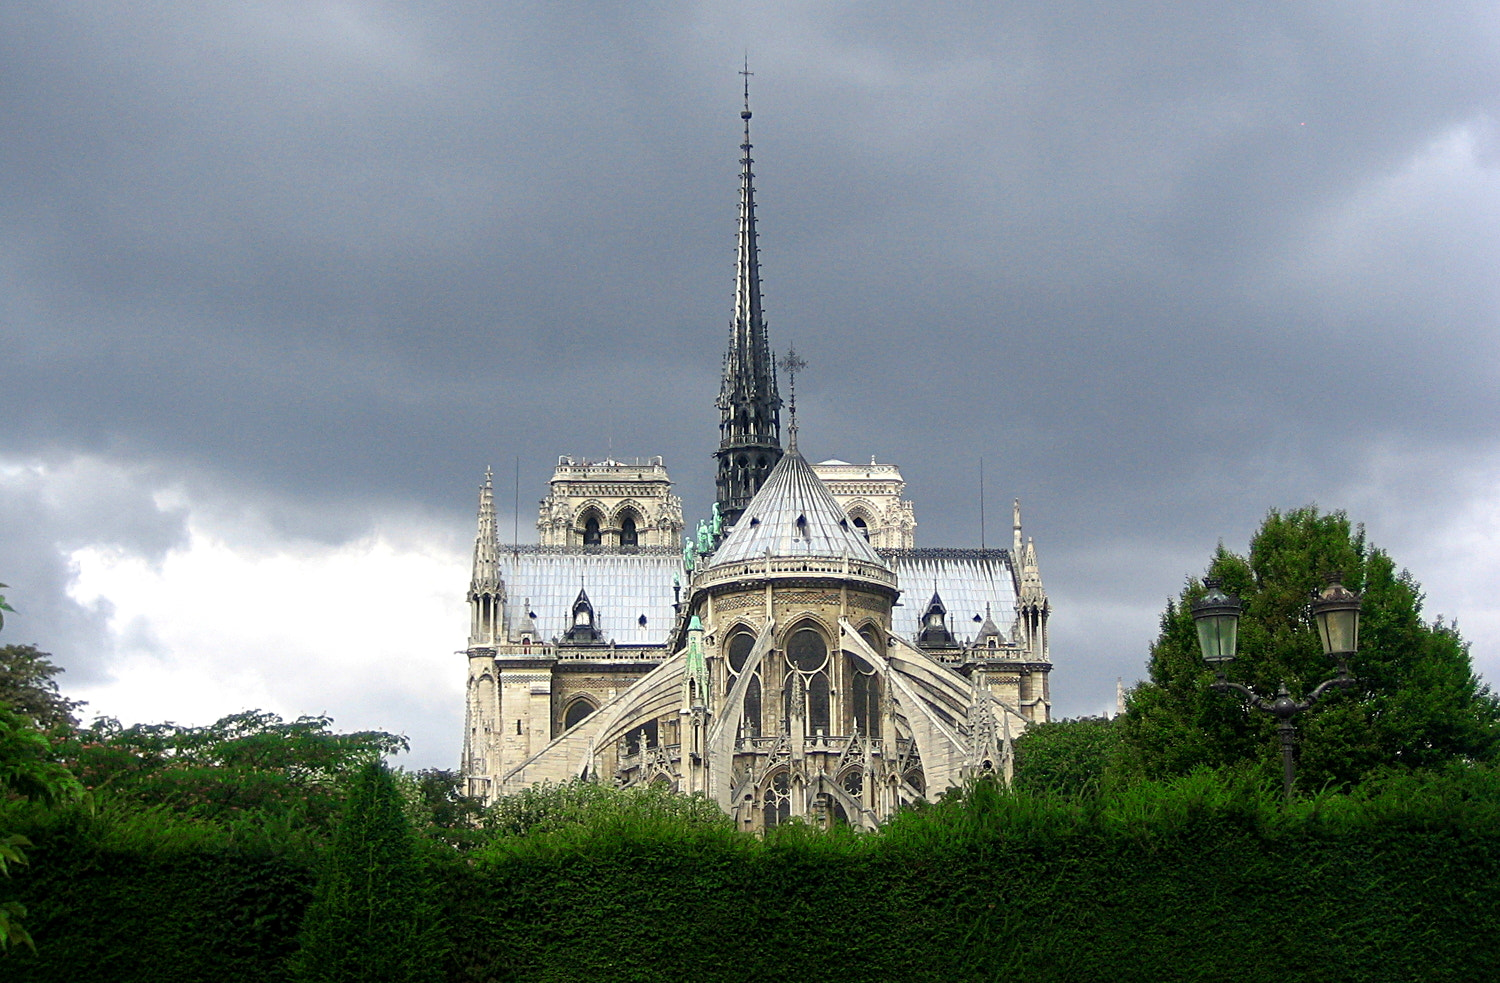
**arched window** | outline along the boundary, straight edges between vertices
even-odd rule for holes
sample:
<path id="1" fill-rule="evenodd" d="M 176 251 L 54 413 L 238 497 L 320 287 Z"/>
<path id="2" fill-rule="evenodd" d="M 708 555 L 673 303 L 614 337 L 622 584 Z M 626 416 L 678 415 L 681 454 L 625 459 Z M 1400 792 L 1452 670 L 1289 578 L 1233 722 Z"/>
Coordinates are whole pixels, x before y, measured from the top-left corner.
<path id="1" fill-rule="evenodd" d="M 808 682 L 808 731 L 810 735 L 828 735 L 830 730 L 830 690 L 827 672 L 819 672 L 814 674 Z"/>
<path id="2" fill-rule="evenodd" d="M 625 547 L 636 547 L 638 543 L 637 527 L 635 518 L 627 513 L 622 519 L 620 537 L 620 546 Z"/>
<path id="3" fill-rule="evenodd" d="M 868 526 L 866 520 L 861 516 L 856 515 L 853 519 L 853 524 L 858 531 L 862 534 L 864 538 L 868 541 L 870 537 Z"/>
<path id="4" fill-rule="evenodd" d="M 748 632 L 738 632 L 730 640 L 727 653 L 729 667 L 732 673 L 738 674 L 743 668 L 754 645 L 754 637 Z"/>
<path id="5" fill-rule="evenodd" d="M 595 708 L 591 702 L 586 699 L 580 698 L 570 703 L 565 711 L 564 722 L 564 729 L 567 730 L 572 728 L 589 716 L 594 712 Z"/>
<path id="6" fill-rule="evenodd" d="M 859 733 L 869 738 L 879 738 L 881 734 L 880 693 L 880 680 L 873 667 L 864 659 L 853 653 L 847 653 L 847 672 L 853 721 Z"/>
<path id="7" fill-rule="evenodd" d="M 586 521 L 583 533 L 583 546 L 596 546 L 601 544 L 601 528 L 599 518 L 596 514 L 591 514 Z"/>
<path id="8" fill-rule="evenodd" d="M 802 672 L 810 673 L 821 669 L 827 661 L 827 646 L 821 633 L 813 628 L 801 628 L 793 633 L 787 644 L 786 657 L 792 667 Z"/>
<path id="9" fill-rule="evenodd" d="M 763 790 L 762 795 L 764 824 L 766 828 L 772 828 L 790 819 L 790 779 L 787 771 L 783 770 L 778 772 L 772 777 Z"/>
<path id="10" fill-rule="evenodd" d="M 757 669 L 748 682 L 743 708 L 742 733 L 745 738 L 759 737 L 761 733 L 761 694 L 760 675 Z M 754 646 L 754 636 L 748 632 L 742 631 L 734 634 L 730 639 L 726 654 L 730 673 L 726 688 L 726 698 L 743 669 Z"/>
<path id="11" fill-rule="evenodd" d="M 761 736 L 762 707 L 761 690 L 761 684 L 758 671 L 748 683 L 744 704 L 744 710 L 742 724 L 744 736 L 748 738 L 753 738 Z"/>

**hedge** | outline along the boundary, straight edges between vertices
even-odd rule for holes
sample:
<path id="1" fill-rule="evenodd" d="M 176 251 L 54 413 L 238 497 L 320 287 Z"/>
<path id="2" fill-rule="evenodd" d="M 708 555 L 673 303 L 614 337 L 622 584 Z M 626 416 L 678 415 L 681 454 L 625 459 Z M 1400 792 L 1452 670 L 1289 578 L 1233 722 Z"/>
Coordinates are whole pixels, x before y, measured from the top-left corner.
<path id="1" fill-rule="evenodd" d="M 451 951 L 445 970 L 452 981 L 614 981 L 806 979 L 860 981 L 1068 980 L 1469 981 L 1500 960 L 1500 799 L 1407 786 L 1364 798 L 1324 795 L 1286 810 L 1268 793 L 1202 777 L 1085 801 L 1017 796 L 980 785 L 946 803 L 900 817 L 877 834 L 785 828 L 761 841 L 718 826 L 636 822 L 501 837 L 470 853 L 431 850 L 430 873 Z M 40 951 L 0 961 L 7 980 L 278 980 L 311 886 L 312 855 L 261 841 L 179 835 L 171 850 L 54 822 L 35 824 L 33 867 L 1 887 L 33 908 L 30 925 Z"/>

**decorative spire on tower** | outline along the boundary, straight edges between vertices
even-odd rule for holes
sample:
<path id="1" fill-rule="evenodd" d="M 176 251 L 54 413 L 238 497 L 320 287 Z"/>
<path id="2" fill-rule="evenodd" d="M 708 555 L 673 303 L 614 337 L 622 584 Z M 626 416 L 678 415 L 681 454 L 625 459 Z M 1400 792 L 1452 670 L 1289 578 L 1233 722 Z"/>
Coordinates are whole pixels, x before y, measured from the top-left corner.
<path id="1" fill-rule="evenodd" d="M 468 595 L 471 611 L 470 647 L 494 645 L 503 635 L 503 609 L 506 598 L 504 585 L 499 568 L 499 550 L 493 496 L 493 472 L 487 467 L 484 482 L 480 489 L 476 537 L 474 549 L 471 585 Z"/>
<path id="2" fill-rule="evenodd" d="M 776 375 L 762 310 L 749 123 L 748 80 L 751 74 L 746 62 L 743 112 L 744 130 L 736 268 L 735 302 L 728 349 L 724 361 L 721 391 L 716 402 L 721 414 L 721 437 L 717 457 L 717 503 L 726 523 L 734 523 L 782 455 Z"/>

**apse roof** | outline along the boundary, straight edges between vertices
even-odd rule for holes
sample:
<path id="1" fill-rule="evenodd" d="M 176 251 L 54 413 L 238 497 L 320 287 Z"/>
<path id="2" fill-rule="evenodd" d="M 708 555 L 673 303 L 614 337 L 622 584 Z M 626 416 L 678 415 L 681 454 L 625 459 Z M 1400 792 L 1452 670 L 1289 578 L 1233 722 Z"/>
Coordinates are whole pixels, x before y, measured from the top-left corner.
<path id="1" fill-rule="evenodd" d="M 862 534 L 850 527 L 843 509 L 794 446 L 784 454 L 747 507 L 724 542 L 706 563 L 707 568 L 766 556 L 783 557 L 819 556 L 842 557 L 885 565 Z"/>

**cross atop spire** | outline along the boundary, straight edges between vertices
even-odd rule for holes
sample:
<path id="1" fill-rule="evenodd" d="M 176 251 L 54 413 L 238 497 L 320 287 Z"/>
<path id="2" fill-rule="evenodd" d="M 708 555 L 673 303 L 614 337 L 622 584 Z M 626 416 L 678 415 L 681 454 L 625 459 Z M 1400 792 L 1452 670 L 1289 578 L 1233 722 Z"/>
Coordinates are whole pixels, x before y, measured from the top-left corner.
<path id="1" fill-rule="evenodd" d="M 751 117 L 748 98 L 748 90 L 749 78 L 755 74 L 748 69 L 748 55 L 746 54 L 744 66 L 740 73 L 744 78 L 744 108 L 742 112 L 742 119 L 749 120 Z"/>
<path id="2" fill-rule="evenodd" d="M 807 363 L 797 354 L 793 344 L 779 362 L 778 367 L 787 373 L 789 378 L 789 449 L 795 451 L 796 447 L 798 428 L 796 416 L 795 383 L 796 373 L 807 367 Z"/>
<path id="3" fill-rule="evenodd" d="M 752 167 L 748 84 L 751 74 L 747 62 L 740 73 L 744 78 L 743 134 L 734 305 L 728 349 L 724 358 L 722 388 L 716 403 L 721 415 L 717 484 L 717 502 L 726 521 L 733 524 L 781 456 L 779 411 L 782 405 L 777 392 L 775 366 L 763 317 Z"/>

